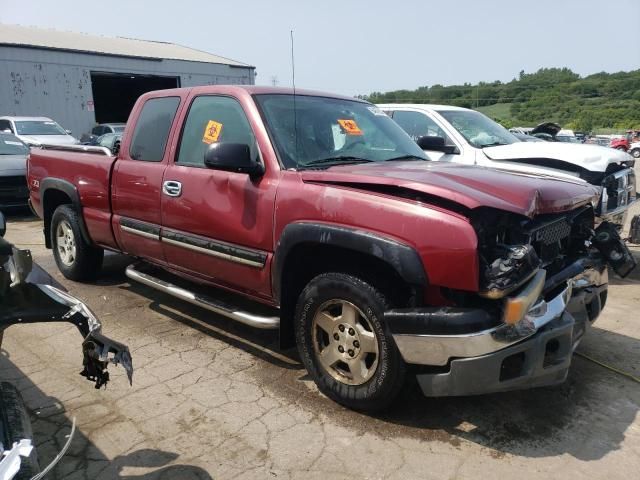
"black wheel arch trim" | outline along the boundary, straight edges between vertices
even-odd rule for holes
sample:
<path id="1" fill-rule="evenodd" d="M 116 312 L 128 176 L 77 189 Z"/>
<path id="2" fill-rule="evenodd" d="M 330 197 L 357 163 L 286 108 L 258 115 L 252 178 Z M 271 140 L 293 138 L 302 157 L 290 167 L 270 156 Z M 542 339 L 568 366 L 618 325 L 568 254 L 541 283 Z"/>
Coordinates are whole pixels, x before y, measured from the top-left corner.
<path id="1" fill-rule="evenodd" d="M 272 271 L 272 286 L 274 297 L 279 304 L 281 300 L 281 286 L 287 257 L 294 247 L 303 244 L 312 244 L 336 246 L 375 257 L 389 265 L 404 281 L 411 285 L 426 287 L 428 283 L 428 277 L 419 254 L 414 248 L 390 238 L 368 231 L 340 226 L 309 222 L 297 222 L 287 225 L 283 230 L 275 250 Z"/>
<path id="2" fill-rule="evenodd" d="M 84 241 L 89 244 L 94 244 L 88 233 L 82 212 L 82 206 L 79 193 L 75 185 L 65 180 L 51 177 L 47 177 L 40 181 L 40 193 L 41 197 L 44 227 L 45 244 L 47 248 L 52 248 L 50 234 L 51 218 L 47 219 L 45 212 L 45 198 L 47 191 L 52 190 L 60 191 L 68 196 L 71 200 L 71 205 L 78 214 L 81 233 Z"/>

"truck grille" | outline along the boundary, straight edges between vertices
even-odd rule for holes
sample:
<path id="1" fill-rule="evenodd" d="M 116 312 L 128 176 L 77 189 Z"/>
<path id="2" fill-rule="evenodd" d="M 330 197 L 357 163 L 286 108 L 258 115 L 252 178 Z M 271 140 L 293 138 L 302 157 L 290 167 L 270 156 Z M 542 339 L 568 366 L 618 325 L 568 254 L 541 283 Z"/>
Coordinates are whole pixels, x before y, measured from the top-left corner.
<path id="1" fill-rule="evenodd" d="M 603 189 L 600 204 L 600 215 L 612 214 L 618 210 L 623 210 L 636 200 L 636 184 L 635 173 L 632 168 L 628 168 L 609 175 L 605 177 L 602 183 Z"/>
<path id="2" fill-rule="evenodd" d="M 550 274 L 555 268 L 561 268 L 566 259 L 572 257 L 573 251 L 580 242 L 578 238 L 593 227 L 593 211 L 589 208 L 584 207 L 561 215 L 546 215 L 540 216 L 529 222 L 524 229 L 525 236 L 528 237 L 528 242 L 534 249 Z M 553 262 L 554 267 L 550 266 Z"/>
<path id="3" fill-rule="evenodd" d="M 538 242 L 544 245 L 548 245 L 560 242 L 561 241 L 569 236 L 571 232 L 571 227 L 566 219 L 562 218 L 548 224 L 544 225 L 533 231 L 532 239 L 533 243 Z"/>

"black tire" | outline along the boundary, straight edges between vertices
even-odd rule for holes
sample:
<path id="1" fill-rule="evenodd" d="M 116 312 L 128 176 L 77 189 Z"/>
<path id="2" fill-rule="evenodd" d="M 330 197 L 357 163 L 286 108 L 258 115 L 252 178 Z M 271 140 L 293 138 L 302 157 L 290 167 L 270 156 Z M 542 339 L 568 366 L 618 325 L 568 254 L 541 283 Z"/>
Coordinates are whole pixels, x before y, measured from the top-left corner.
<path id="1" fill-rule="evenodd" d="M 627 153 L 630 153 L 634 158 L 639 159 L 640 157 L 640 148 L 635 148 L 631 150 Z"/>
<path id="2" fill-rule="evenodd" d="M 50 235 L 53 252 L 56 263 L 62 274 L 68 279 L 75 281 L 83 281 L 92 280 L 96 278 L 100 271 L 102 264 L 104 253 L 103 249 L 94 246 L 86 242 L 81 233 L 79 214 L 70 205 L 62 205 L 57 208 L 52 217 Z M 68 227 L 73 237 L 75 252 L 71 261 L 69 258 L 65 261 L 59 248 L 58 239 L 58 229 L 63 225 L 65 229 Z"/>
<path id="3" fill-rule="evenodd" d="M 295 315 L 295 332 L 298 349 L 302 362 L 322 393 L 338 403 L 355 410 L 371 412 L 383 410 L 391 405 L 397 396 L 404 382 L 405 372 L 405 364 L 397 348 L 389 330 L 382 320 L 387 304 L 384 295 L 372 285 L 352 275 L 331 272 L 322 274 L 311 280 L 298 299 Z M 321 342 L 313 331 L 319 327 L 314 327 L 314 318 L 326 305 L 330 305 L 334 300 L 347 302 L 356 308 L 369 325 L 377 343 L 377 365 L 365 383 L 354 385 L 335 379 L 336 369 L 331 374 L 320 361 L 317 343 Z M 341 360 L 336 365 L 346 365 Z"/>
<path id="4" fill-rule="evenodd" d="M 20 457 L 21 461 L 21 467 L 14 480 L 24 480 L 29 479 L 40 472 L 31 425 L 30 419 L 22 398 L 20 394 L 14 386 L 7 382 L 0 382 L 0 439 L 6 451 L 11 449 L 14 442 L 18 442 L 24 439 L 29 439 L 34 447 L 29 457 Z"/>

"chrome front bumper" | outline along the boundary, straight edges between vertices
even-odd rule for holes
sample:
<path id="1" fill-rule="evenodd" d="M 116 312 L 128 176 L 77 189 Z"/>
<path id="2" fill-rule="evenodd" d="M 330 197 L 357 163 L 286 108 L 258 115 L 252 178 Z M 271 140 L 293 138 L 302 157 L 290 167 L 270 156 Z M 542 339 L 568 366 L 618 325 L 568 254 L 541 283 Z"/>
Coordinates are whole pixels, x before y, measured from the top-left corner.
<path id="1" fill-rule="evenodd" d="M 543 294 L 531 299 L 531 292 L 541 292 L 545 284 L 545 275 L 536 274 L 518 294 L 507 298 L 506 301 L 521 300 L 527 301 L 529 306 L 521 320 L 514 324 L 501 323 L 496 319 L 496 326 L 472 333 L 456 334 L 393 333 L 393 338 L 405 362 L 419 365 L 442 366 L 447 365 L 451 359 L 477 357 L 497 352 L 533 336 L 547 325 L 561 317 L 566 310 L 575 315 L 583 315 L 592 322 L 596 318 L 588 312 L 590 305 L 584 301 L 584 292 L 591 288 L 606 285 L 608 281 L 606 265 L 587 268 L 581 273 L 567 282 L 565 287 L 546 301 Z"/>

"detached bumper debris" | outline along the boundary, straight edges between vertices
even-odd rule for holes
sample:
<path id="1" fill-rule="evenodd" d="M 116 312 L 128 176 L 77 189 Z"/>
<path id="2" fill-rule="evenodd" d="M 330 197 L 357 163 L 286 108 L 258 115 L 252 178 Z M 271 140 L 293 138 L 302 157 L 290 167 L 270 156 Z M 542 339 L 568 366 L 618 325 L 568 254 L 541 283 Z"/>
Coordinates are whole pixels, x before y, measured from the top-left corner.
<path id="1" fill-rule="evenodd" d="M 108 364 L 123 365 L 130 384 L 132 384 L 133 372 L 132 358 L 127 346 L 104 335 L 100 321 L 84 303 L 70 294 L 36 264 L 32 263 L 30 252 L 12 247 L 11 255 L 5 255 L 0 266 L 0 303 L 2 307 L 0 314 L 0 332 L 11 325 L 33 323 L 65 322 L 74 324 L 84 338 L 82 343 L 83 359 L 83 368 L 81 375 L 95 383 L 95 388 L 105 387 L 109 380 Z"/>

